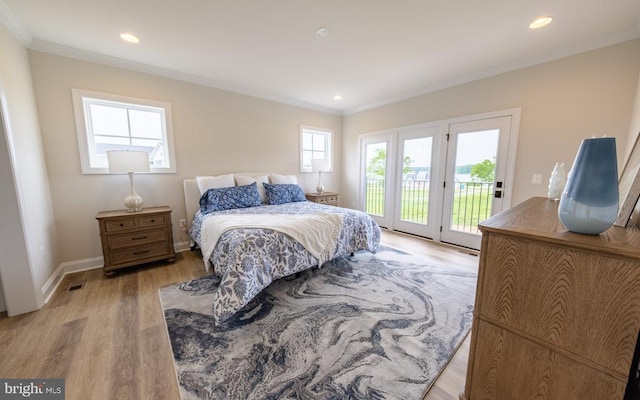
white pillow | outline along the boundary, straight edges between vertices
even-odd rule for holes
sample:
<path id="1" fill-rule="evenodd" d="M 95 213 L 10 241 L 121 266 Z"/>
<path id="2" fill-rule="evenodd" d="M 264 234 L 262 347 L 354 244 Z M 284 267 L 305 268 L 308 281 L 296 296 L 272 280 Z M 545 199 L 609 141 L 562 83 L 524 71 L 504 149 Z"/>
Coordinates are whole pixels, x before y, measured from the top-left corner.
<path id="1" fill-rule="evenodd" d="M 196 181 L 201 195 L 205 193 L 208 189 L 213 188 L 234 187 L 235 183 L 233 174 L 226 174 L 228 175 L 212 176 L 197 176 Z"/>
<path id="2" fill-rule="evenodd" d="M 236 184 L 240 186 L 247 185 L 251 184 L 255 182 L 257 183 L 257 189 L 262 203 L 267 203 L 264 186 L 261 184 L 264 182 L 269 183 L 268 176 L 264 175 L 252 177 L 248 176 L 235 175 Z"/>
<path id="3" fill-rule="evenodd" d="M 287 175 L 271 174 L 271 183 L 274 184 L 297 184 L 297 177 L 294 175 Z"/>

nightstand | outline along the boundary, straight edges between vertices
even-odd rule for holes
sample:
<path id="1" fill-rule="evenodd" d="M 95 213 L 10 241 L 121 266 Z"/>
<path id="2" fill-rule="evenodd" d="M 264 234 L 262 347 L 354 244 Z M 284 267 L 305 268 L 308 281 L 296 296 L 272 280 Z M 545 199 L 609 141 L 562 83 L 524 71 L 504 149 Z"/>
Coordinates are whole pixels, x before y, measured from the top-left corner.
<path id="1" fill-rule="evenodd" d="M 96 217 L 99 223 L 104 261 L 103 272 L 109 276 L 119 269 L 159 260 L 167 260 L 174 261 L 176 256 L 173 245 L 171 215 L 172 209 L 167 206 L 144 208 L 141 212 L 130 213 L 125 210 L 99 212 Z"/>
<path id="2" fill-rule="evenodd" d="M 307 200 L 317 203 L 335 206 L 338 206 L 338 200 L 339 194 L 334 192 L 325 192 L 321 193 L 309 193 L 305 194 Z"/>

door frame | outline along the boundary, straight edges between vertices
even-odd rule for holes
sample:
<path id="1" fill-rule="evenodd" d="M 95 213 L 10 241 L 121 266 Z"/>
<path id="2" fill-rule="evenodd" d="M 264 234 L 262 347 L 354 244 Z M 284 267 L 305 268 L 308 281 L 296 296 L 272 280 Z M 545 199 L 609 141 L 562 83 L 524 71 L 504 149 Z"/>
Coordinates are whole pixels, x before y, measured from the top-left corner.
<path id="1" fill-rule="evenodd" d="M 446 163 L 447 146 L 446 135 L 449 129 L 449 125 L 484 119 L 488 119 L 511 116 L 510 136 L 507 148 L 505 180 L 505 187 L 503 193 L 502 209 L 495 212 L 503 211 L 510 208 L 513 194 L 517 148 L 521 115 L 521 107 L 506 109 L 432 121 L 392 128 L 361 134 L 358 137 L 360 160 L 359 164 L 360 168 L 359 175 L 360 185 L 358 185 L 358 209 L 365 210 L 365 168 L 364 144 L 366 139 L 388 135 L 391 139 L 387 151 L 397 151 L 398 145 L 398 138 L 401 132 L 419 129 L 438 127 L 447 127 L 440 130 L 442 136 L 438 141 L 437 149 L 434 141 L 434 152 L 439 152 L 439 157 L 444 157 Z M 401 185 L 395 173 L 396 166 L 386 165 L 394 170 L 391 179 L 387 179 L 385 190 L 394 190 L 393 194 L 385 204 L 385 216 L 392 221 L 386 227 L 390 230 L 394 230 L 393 217 L 386 214 L 395 210 L 394 204 L 397 198 L 396 188 Z M 443 182 L 433 186 L 437 191 L 434 205 L 442 209 L 444 199 L 444 172 L 445 168 L 438 168 L 437 176 L 438 182 Z M 431 239 L 436 242 L 441 242 L 440 229 L 436 229 Z M 394 185 L 390 185 L 392 180 Z"/>

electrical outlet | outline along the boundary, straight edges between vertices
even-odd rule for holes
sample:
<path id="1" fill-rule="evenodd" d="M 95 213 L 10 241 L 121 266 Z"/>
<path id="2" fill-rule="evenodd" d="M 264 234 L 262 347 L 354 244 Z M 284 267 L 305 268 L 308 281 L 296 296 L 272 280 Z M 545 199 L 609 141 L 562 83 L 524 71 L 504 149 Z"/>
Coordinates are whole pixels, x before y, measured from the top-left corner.
<path id="1" fill-rule="evenodd" d="M 533 174 L 532 179 L 532 184 L 541 184 L 542 182 L 542 174 Z"/>
<path id="2" fill-rule="evenodd" d="M 186 219 L 180 219 L 179 224 L 180 222 L 180 227 L 182 228 L 186 228 L 187 226 Z"/>

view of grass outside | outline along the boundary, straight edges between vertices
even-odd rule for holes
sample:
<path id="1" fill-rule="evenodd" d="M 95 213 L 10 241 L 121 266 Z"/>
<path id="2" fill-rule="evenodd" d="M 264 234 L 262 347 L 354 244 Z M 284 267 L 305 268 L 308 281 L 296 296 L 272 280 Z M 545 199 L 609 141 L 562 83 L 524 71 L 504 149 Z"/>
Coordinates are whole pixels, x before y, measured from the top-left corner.
<path id="1" fill-rule="evenodd" d="M 384 215 L 385 185 L 384 179 L 367 179 L 367 183 L 366 204 L 365 211 L 370 214 L 380 216 Z"/>
<path id="2" fill-rule="evenodd" d="M 478 223 L 490 217 L 493 189 L 493 183 L 456 182 L 454 193 L 452 212 L 451 229 L 471 233 L 480 233 L 477 227 Z"/>
<path id="3" fill-rule="evenodd" d="M 449 229 L 457 231 L 479 234 L 478 223 L 490 217 L 492 203 L 493 185 L 495 170 L 495 156 L 493 160 L 487 159 L 472 164 L 456 165 L 451 224 Z M 421 224 L 428 224 L 430 167 L 420 163 L 416 165 L 411 157 L 404 153 L 402 160 L 403 165 L 402 172 L 403 177 L 400 201 L 400 220 Z M 384 216 L 385 206 L 385 182 L 387 159 L 386 146 L 377 143 L 367 146 L 367 171 L 365 211 L 373 215 Z M 412 147 L 425 147 L 424 138 L 404 141 Z"/>
<path id="4" fill-rule="evenodd" d="M 493 187 L 493 183 L 455 182 L 451 229 L 472 233 L 478 233 L 477 224 L 490 216 Z M 401 220 L 423 224 L 427 224 L 429 194 L 428 181 L 407 181 L 403 186 L 402 193 Z M 384 215 L 384 179 L 367 179 L 366 212 L 376 215 Z"/>

